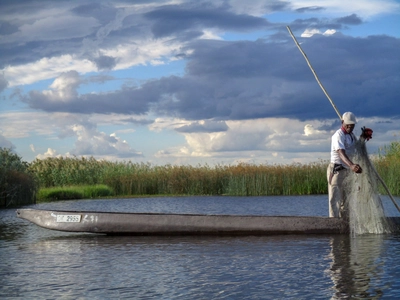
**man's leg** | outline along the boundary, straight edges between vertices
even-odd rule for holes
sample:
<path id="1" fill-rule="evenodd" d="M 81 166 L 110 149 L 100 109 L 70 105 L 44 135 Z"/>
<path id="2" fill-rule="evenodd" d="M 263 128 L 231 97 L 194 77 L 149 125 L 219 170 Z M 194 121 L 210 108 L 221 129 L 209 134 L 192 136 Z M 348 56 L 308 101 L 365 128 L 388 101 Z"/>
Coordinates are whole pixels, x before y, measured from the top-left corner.
<path id="1" fill-rule="evenodd" d="M 345 175 L 346 170 L 339 171 L 332 175 L 332 171 L 334 166 L 333 164 L 329 164 L 327 171 L 328 188 L 329 206 L 329 217 L 334 217 L 338 218 L 341 217 L 340 210 L 341 205 L 343 201 L 343 194 L 342 185 Z"/>
<path id="2" fill-rule="evenodd" d="M 347 198 L 347 194 L 348 192 L 345 187 L 346 185 L 345 181 L 347 176 L 348 176 L 349 172 L 348 170 L 343 170 L 342 172 L 341 170 L 341 175 L 342 179 L 341 180 L 342 182 L 341 187 L 342 195 L 341 199 L 339 216 L 349 221 L 349 202 L 348 204 L 349 199 Z"/>

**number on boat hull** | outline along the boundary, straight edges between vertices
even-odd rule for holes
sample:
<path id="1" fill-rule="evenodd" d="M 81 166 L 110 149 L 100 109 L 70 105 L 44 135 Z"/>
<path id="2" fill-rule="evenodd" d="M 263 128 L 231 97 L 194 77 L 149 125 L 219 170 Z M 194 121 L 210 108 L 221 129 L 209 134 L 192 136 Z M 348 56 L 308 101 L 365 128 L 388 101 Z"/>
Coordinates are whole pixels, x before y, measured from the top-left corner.
<path id="1" fill-rule="evenodd" d="M 80 222 L 81 220 L 81 215 L 57 215 L 56 218 L 56 222 Z"/>

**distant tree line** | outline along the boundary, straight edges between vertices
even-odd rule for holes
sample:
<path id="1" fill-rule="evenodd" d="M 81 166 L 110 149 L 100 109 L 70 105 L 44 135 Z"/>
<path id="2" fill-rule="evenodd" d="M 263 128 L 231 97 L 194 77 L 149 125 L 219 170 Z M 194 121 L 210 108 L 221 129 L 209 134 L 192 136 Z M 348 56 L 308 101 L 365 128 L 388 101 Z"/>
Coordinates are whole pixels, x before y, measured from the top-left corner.
<path id="1" fill-rule="evenodd" d="M 0 207 L 7 207 L 11 206 L 31 204 L 35 202 L 35 198 L 37 186 L 35 182 L 35 177 L 29 170 L 29 163 L 22 161 L 21 157 L 14 153 L 9 149 L 0 147 Z"/>

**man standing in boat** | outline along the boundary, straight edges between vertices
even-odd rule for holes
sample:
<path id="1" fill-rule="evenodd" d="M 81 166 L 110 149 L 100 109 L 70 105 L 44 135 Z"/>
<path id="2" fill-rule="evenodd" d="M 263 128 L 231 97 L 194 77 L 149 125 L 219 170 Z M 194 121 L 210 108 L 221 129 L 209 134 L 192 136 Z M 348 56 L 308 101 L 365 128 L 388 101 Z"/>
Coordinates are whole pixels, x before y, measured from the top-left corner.
<path id="1" fill-rule="evenodd" d="M 327 171 L 329 202 L 329 217 L 347 217 L 345 210 L 346 195 L 343 183 L 350 171 L 357 173 L 362 173 L 361 165 L 353 163 L 349 156 L 351 157 L 355 150 L 355 144 L 357 140 L 353 132 L 356 123 L 357 123 L 355 115 L 351 112 L 345 112 L 342 117 L 342 127 L 336 131 L 332 137 L 331 144 L 331 159 Z M 367 130 L 363 130 L 361 137 L 370 140 L 373 131 L 369 129 Z"/>

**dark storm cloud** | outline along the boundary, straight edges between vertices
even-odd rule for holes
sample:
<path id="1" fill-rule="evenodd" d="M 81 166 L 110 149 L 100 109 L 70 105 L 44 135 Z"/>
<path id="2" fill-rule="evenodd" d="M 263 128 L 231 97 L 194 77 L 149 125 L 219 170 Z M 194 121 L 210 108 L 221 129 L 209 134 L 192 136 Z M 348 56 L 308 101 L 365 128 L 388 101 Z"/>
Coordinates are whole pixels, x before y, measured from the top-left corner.
<path id="1" fill-rule="evenodd" d="M 296 9 L 296 12 L 302 13 L 309 12 L 316 12 L 325 10 L 325 8 L 324 7 L 316 6 L 311 6 L 307 7 L 303 7 L 298 9 Z"/>
<path id="2" fill-rule="evenodd" d="M 334 114 L 331 106 L 316 82 L 304 59 L 288 35 L 287 42 L 275 43 L 260 41 L 225 42 L 206 40 L 199 41 L 191 45 L 195 50 L 193 55 L 189 57 L 185 76 L 172 76 L 150 81 L 137 88 L 126 88 L 112 93 L 79 95 L 66 101 L 50 99 L 48 95 L 37 91 L 31 92 L 25 100 L 33 108 L 49 111 L 60 111 L 86 113 L 100 113 L 145 114 L 152 112 L 165 116 L 178 117 L 192 120 L 215 119 L 249 119 L 265 117 L 287 117 L 300 119 L 317 118 L 331 118 Z M 398 80 L 400 39 L 384 36 L 372 36 L 365 38 L 354 38 L 337 34 L 332 36 L 317 35 L 306 39 L 299 38 L 303 48 L 325 87 L 339 109 L 343 111 L 350 110 L 360 116 L 400 116 L 400 109 L 397 104 L 400 91 Z"/>
<path id="3" fill-rule="evenodd" d="M 66 54 L 74 55 L 78 58 L 88 58 L 96 64 L 99 70 L 112 69 L 115 65 L 114 58 L 105 56 L 97 55 L 98 47 L 113 47 L 129 35 L 133 34 L 127 31 L 122 35 L 115 34 L 113 38 L 105 39 L 111 31 L 125 30 L 109 24 L 115 20 L 119 10 L 112 6 L 104 5 L 99 2 L 85 1 L 76 2 L 68 1 L 15 1 L 9 5 L 1 5 L 0 19 L 6 15 L 11 21 L 0 23 L 0 36 L 7 34 L 7 38 L 0 39 L 1 52 L 0 59 L 0 68 L 10 65 L 18 65 L 36 61 L 44 57 L 54 57 Z M 52 28 L 50 24 L 44 25 L 50 18 L 52 23 L 59 22 Z M 95 41 L 89 44 L 88 50 L 84 48 L 88 40 Z M 48 14 L 49 9 L 53 11 L 54 15 Z M 24 15 L 24 11 L 29 11 L 29 14 Z M 111 29 L 107 30 L 108 25 Z"/>
<path id="4" fill-rule="evenodd" d="M 2 0 L 0 3 L 0 9 L 2 14 L 10 15 L 15 14 L 19 14 L 26 15 L 35 13 L 43 9 L 52 7 L 55 3 L 53 0 L 43 0 L 39 1 L 31 0 L 21 0 L 17 1 L 13 0 Z M 56 2 L 56 6 L 62 4 L 69 1 L 67 0 L 61 0 Z"/>
<path id="5" fill-rule="evenodd" d="M 50 41 L 46 41 L 38 42 L 40 41 L 27 42 L 19 45 L 15 44 L 1 45 L 0 65 L 0 69 L 10 65 L 18 65 L 25 64 L 42 59 L 44 57 L 48 57 L 59 56 L 63 54 L 71 53 L 75 53 L 79 52 L 82 45 L 82 39 L 70 39 L 66 40 Z"/>
<path id="6" fill-rule="evenodd" d="M 8 22 L 1 22 L 0 25 L 0 36 L 5 36 L 14 33 L 18 31 L 18 27 L 17 26 L 12 24 Z"/>
<path id="7" fill-rule="evenodd" d="M 1 52 L 0 59 L 0 68 L 37 61 L 44 57 L 54 57 L 66 54 L 73 55 L 78 59 L 88 59 L 94 62 L 99 70 L 113 69 L 115 62 L 112 57 L 99 57 L 98 49 L 112 49 L 116 45 L 125 43 L 129 38 L 146 35 L 151 29 L 156 37 L 171 35 L 183 41 L 192 40 L 202 35 L 204 27 L 225 30 L 246 31 L 265 28 L 271 25 L 263 18 L 229 12 L 229 6 L 217 7 L 207 3 L 189 2 L 181 5 L 149 7 L 140 11 L 130 10 L 121 3 L 120 7 L 109 2 L 101 1 L 95 2 L 86 0 L 78 2 L 68 1 L 14 1 L 6 5 L 1 5 L 0 18 L 6 16 L 11 20 L 2 22 L 0 26 L 0 34 L 7 38 L 0 39 Z M 52 10 L 55 15 L 48 15 L 47 10 Z M 49 24 L 54 24 L 55 21 L 59 22 L 54 28 Z M 277 4 L 273 1 L 272 6 Z"/>
<path id="8" fill-rule="evenodd" d="M 179 32 L 196 30 L 200 28 L 217 28 L 225 30 L 247 31 L 251 29 L 258 29 L 265 28 L 270 24 L 264 18 L 247 15 L 240 15 L 227 11 L 228 7 L 216 7 L 208 3 L 202 3 L 199 5 L 170 5 L 159 8 L 145 14 L 145 17 L 155 22 L 152 26 L 152 31 L 155 37 L 159 37 L 168 36 Z"/>
<path id="9" fill-rule="evenodd" d="M 359 25 L 363 23 L 360 17 L 355 14 L 351 14 L 351 15 L 335 19 L 324 19 L 316 18 L 298 19 L 291 23 L 290 26 L 293 30 L 298 30 L 303 31 L 310 28 L 323 30 L 332 29 L 339 30 L 344 28 L 344 25 Z"/>
<path id="10" fill-rule="evenodd" d="M 115 58 L 113 57 L 103 55 L 96 58 L 93 59 L 93 60 L 98 70 L 111 70 L 115 67 L 117 62 Z"/>
<path id="11" fill-rule="evenodd" d="M 292 4 L 288 1 L 278 0 L 270 0 L 272 1 L 268 1 L 264 6 L 267 10 L 273 12 L 278 11 L 287 10 L 290 8 L 290 4 Z"/>
<path id="12" fill-rule="evenodd" d="M 230 42 L 226 41 L 202 40 L 186 43 L 186 50 L 194 50 L 192 55 L 184 54 L 187 62 L 185 75 L 164 77 L 144 83 L 139 87 L 127 87 L 108 93 L 79 94 L 76 89 L 85 82 L 77 73 L 60 75 L 68 86 L 62 91 L 31 91 L 21 99 L 33 108 L 51 112 L 100 113 L 105 114 L 114 113 L 144 115 L 151 113 L 194 120 L 212 119 L 217 120 L 262 118 L 260 117 L 324 118 L 332 116 L 332 109 L 314 79 L 303 58 L 283 26 L 269 23 L 264 18 L 235 13 L 227 3 L 217 7 L 211 2 L 188 2 L 178 5 L 150 6 L 144 11 L 125 12 L 104 2 L 51 2 L 23 1 L 31 11 L 40 11 L 48 5 L 53 8 L 60 6 L 70 15 L 93 27 L 66 27 L 68 37 L 42 35 L 42 40 L 1 43 L 0 66 L 15 65 L 66 54 L 92 60 L 99 70 L 111 70 L 117 65 L 116 58 L 97 53 L 99 48 L 113 49 L 128 38 L 145 34 L 152 30 L 153 36 L 191 41 L 203 34 L 203 30 L 209 28 L 239 32 L 268 29 L 274 26 L 282 26 L 280 33 L 268 40 Z M 354 38 L 338 33 L 328 37 L 319 35 L 299 40 L 326 88 L 341 110 L 353 110 L 357 115 L 368 116 L 376 114 L 386 116 L 398 116 L 400 112 L 396 102 L 399 94 L 398 73 L 400 68 L 399 39 L 386 36 L 372 36 L 365 38 Z M 309 18 L 297 20 L 289 25 L 298 37 L 306 29 L 340 29 L 344 26 L 359 24 L 363 22 L 356 14 L 334 19 Z M 1 24 L 0 33 L 12 36 L 22 24 L 32 23 L 36 20 L 20 20 Z M 25 11 L 23 5 L 14 4 L 7 7 L 1 14 Z M 289 3 L 272 1 L 268 5 L 271 10 L 289 7 Z M 296 11 L 303 12 L 323 10 L 323 7 L 305 7 Z M 209 130 L 202 126 L 179 129 L 181 130 Z M 7 81 L 0 77 L 0 89 L 7 87 Z M 111 78 L 98 78 L 105 81 Z"/>
<path id="13" fill-rule="evenodd" d="M 336 19 L 336 22 L 339 23 L 349 25 L 358 25 L 362 24 L 362 20 L 355 14 L 351 14 L 351 15 Z"/>
<path id="14" fill-rule="evenodd" d="M 104 5 L 98 2 L 97 2 L 85 4 L 72 8 L 71 11 L 77 15 L 85 17 L 91 17 L 95 18 L 101 22 L 103 24 L 109 23 L 110 22 L 115 19 L 115 17 L 117 12 L 117 8 L 108 5 Z"/>
<path id="15" fill-rule="evenodd" d="M 70 98 L 66 101 L 51 99 L 49 96 L 38 91 L 31 91 L 28 97 L 23 98 L 22 101 L 29 103 L 31 108 L 40 109 L 50 112 L 67 112 L 87 114 L 96 113 L 101 113 L 106 114 L 116 112 L 114 113 L 127 114 L 134 113 L 140 115 L 148 112 L 151 101 L 149 101 L 147 97 L 151 98 L 151 91 L 143 90 L 144 89 L 136 90 L 131 88 L 127 88 L 118 91 L 101 94 L 94 94 L 76 95 Z M 156 95 L 152 97 L 156 99 L 159 95 L 159 92 L 153 91 Z"/>
<path id="16" fill-rule="evenodd" d="M 292 62 L 290 56 L 291 47 L 287 47 L 287 44 L 277 43 L 267 43 L 261 40 L 253 42 L 249 41 L 230 42 L 214 41 L 201 41 L 194 44 L 196 50 L 187 64 L 187 70 L 190 75 L 203 76 L 209 76 L 235 78 L 257 78 L 266 76 L 272 74 L 277 77 L 282 76 L 288 76 L 286 67 L 297 62 Z M 289 76 L 296 76 L 296 68 L 294 68 L 294 73 L 289 74 Z"/>
<path id="17" fill-rule="evenodd" d="M 8 82 L 4 77 L 4 75 L 0 74 L 0 93 L 5 89 L 8 87 Z"/>
<path id="18" fill-rule="evenodd" d="M 339 30 L 343 28 L 342 24 L 331 20 L 325 19 L 313 18 L 309 18 L 307 19 L 298 19 L 294 21 L 290 24 L 291 29 L 297 31 L 303 31 L 310 28 L 315 29 L 319 29 L 323 31 L 328 29 L 332 29 Z"/>

